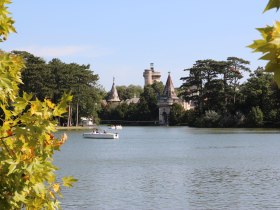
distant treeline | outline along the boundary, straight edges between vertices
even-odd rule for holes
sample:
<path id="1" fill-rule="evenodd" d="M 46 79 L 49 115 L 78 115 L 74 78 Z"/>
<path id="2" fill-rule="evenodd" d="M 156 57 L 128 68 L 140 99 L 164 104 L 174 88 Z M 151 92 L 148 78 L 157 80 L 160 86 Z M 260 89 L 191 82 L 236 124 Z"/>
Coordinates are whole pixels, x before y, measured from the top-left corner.
<path id="1" fill-rule="evenodd" d="M 48 62 L 47 62 L 41 58 L 24 51 L 13 51 L 13 53 L 21 55 L 25 61 L 25 67 L 22 72 L 22 79 L 23 83 L 20 87 L 20 93 L 24 92 L 31 93 L 40 100 L 47 98 L 51 100 L 55 103 L 59 103 L 58 102 L 64 93 L 71 93 L 73 96 L 73 100 L 69 107 L 69 114 L 63 118 L 59 119 L 61 125 L 66 125 L 70 123 L 72 125 L 76 124 L 78 113 L 78 120 L 82 117 L 97 117 L 98 104 L 100 105 L 100 101 L 105 97 L 106 93 L 102 87 L 98 84 L 99 76 L 90 69 L 90 65 L 81 65 L 74 63 L 67 64 L 58 59 L 55 58 Z"/>
<path id="2" fill-rule="evenodd" d="M 182 78 L 183 83 L 180 89 L 182 98 L 183 97 L 187 100 L 191 100 L 197 105 L 194 110 L 183 112 L 178 111 L 179 108 L 173 107 L 171 118 L 171 124 L 185 124 L 198 127 L 279 127 L 280 117 L 280 92 L 278 87 L 273 78 L 271 73 L 264 72 L 263 68 L 258 68 L 252 73 L 247 66 L 249 62 L 239 58 L 234 57 L 230 57 L 225 61 L 201 60 L 196 62 L 191 68 L 187 69 L 188 75 Z M 250 73 L 248 80 L 243 83 L 240 82 L 245 72 Z"/>
<path id="3" fill-rule="evenodd" d="M 174 104 L 168 117 L 169 125 L 184 125 L 198 127 L 280 127 L 280 92 L 275 82 L 271 73 L 264 72 L 263 68 L 257 68 L 253 73 L 248 67 L 249 61 L 234 57 L 229 57 L 226 61 L 204 60 L 199 60 L 190 68 L 185 70 L 186 76 L 181 78 L 182 82 L 181 87 L 177 88 L 177 94 L 186 100 L 195 104 L 195 109 L 185 111 L 179 104 Z M 116 108 L 107 107 L 102 109 L 100 114 L 101 119 L 110 120 L 135 121 L 144 122 L 138 124 L 141 125 L 146 121 L 158 121 L 158 113 L 157 100 L 163 89 L 162 83 L 157 83 L 145 87 L 143 92 L 140 96 L 140 104 L 122 104 Z M 245 82 L 241 83 L 242 79 L 246 73 L 248 78 Z"/>
<path id="4" fill-rule="evenodd" d="M 191 67 L 185 70 L 187 76 L 181 77 L 182 85 L 176 89 L 178 96 L 195 104 L 195 109 L 185 111 L 180 105 L 176 104 L 172 106 L 170 115 L 168 116 L 170 125 L 185 125 L 199 127 L 279 127 L 280 117 L 280 92 L 275 82 L 271 73 L 264 72 L 263 68 L 259 68 L 252 72 L 248 67 L 249 61 L 234 57 L 229 57 L 226 61 L 204 60 L 199 60 Z M 102 122 L 110 124 L 116 122 L 121 122 L 133 125 L 155 125 L 158 121 L 158 108 L 157 103 L 159 95 L 163 92 L 163 86 L 162 82 L 143 87 L 133 85 L 127 86 L 117 86 L 120 98 L 124 101 L 135 96 L 140 98 L 140 102 L 136 104 L 122 103 L 117 107 L 104 104 L 101 101 L 106 99 L 107 94 L 103 87 L 98 84 L 99 76 L 92 71 L 89 65 L 80 65 L 76 63 L 67 64 L 57 59 L 53 59 L 48 62 L 27 52 L 18 51 L 14 51 L 15 54 L 21 54 L 24 58 L 26 62 L 26 66 L 22 73 L 22 79 L 23 83 L 20 87 L 20 92 L 24 92 L 32 93 L 41 100 L 48 98 L 57 103 L 64 92 L 70 92 L 73 96 L 73 100 L 69 107 L 70 115 L 64 119 L 60 119 L 61 125 L 65 125 L 70 120 L 71 124 L 75 124 L 81 120 L 81 116 L 93 119 L 95 123 Z M 248 75 L 248 79 L 245 82 L 241 83 L 244 73 Z"/>

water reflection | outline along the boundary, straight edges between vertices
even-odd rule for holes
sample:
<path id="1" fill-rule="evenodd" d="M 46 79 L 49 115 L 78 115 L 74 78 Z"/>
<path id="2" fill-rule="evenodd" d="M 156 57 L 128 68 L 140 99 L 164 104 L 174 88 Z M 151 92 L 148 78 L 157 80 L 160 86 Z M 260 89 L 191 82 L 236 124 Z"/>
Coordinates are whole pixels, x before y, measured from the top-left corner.
<path id="1" fill-rule="evenodd" d="M 280 129 L 278 128 L 188 128 L 188 131 L 193 133 L 191 134 L 204 134 L 208 135 L 215 134 L 213 135 L 237 134 L 280 134 Z"/>
<path id="2" fill-rule="evenodd" d="M 236 133 L 223 135 L 210 133 L 209 135 L 196 135 L 202 131 L 186 128 L 141 128 L 133 127 L 122 130 L 120 141 L 93 141 L 82 139 L 79 132 L 69 133 L 69 141 L 56 157 L 57 164 L 62 168 L 58 175 L 72 175 L 80 180 L 72 189 L 64 191 L 63 209 L 69 209 L 271 209 L 280 207 L 280 173 L 279 154 L 280 143 L 278 135 L 269 132 L 262 135 L 255 133 Z"/>
<path id="3" fill-rule="evenodd" d="M 195 209 L 264 209 L 279 208 L 280 204 L 279 200 L 271 201 L 272 198 L 277 198 L 279 195 L 278 185 L 273 185 L 279 182 L 279 170 L 264 169 L 260 170 L 242 170 L 242 171 L 229 168 L 222 168 L 224 169 L 193 170 L 191 181 L 192 183 L 189 187 L 191 188 L 190 193 L 191 196 L 189 200 L 191 205 Z"/>

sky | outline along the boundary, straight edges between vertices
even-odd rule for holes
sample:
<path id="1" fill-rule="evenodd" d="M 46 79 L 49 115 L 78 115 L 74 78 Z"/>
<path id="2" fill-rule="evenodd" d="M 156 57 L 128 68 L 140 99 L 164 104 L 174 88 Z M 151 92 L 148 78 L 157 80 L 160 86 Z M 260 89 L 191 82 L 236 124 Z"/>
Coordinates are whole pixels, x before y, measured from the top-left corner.
<path id="1" fill-rule="evenodd" d="M 164 84 L 170 71 L 175 88 L 182 84 L 180 78 L 188 75 L 183 69 L 190 68 L 198 60 L 204 59 L 225 60 L 229 57 L 234 56 L 250 61 L 250 67 L 253 71 L 259 66 L 264 66 L 266 62 L 258 60 L 261 55 L 253 52 L 247 46 L 260 37 L 259 32 L 255 29 L 274 24 L 278 17 L 275 10 L 263 13 L 268 0 L 123 0 L 50 0 L 46 1 L 30 0 L 15 0 L 9 7 L 15 22 L 17 33 L 10 36 L 6 42 L 2 43 L 1 49 L 6 51 L 19 50 L 26 51 L 44 59 L 48 62 L 53 58 L 57 58 L 66 63 L 90 64 L 91 69 L 94 73 L 99 75 L 99 83 L 109 92 L 114 78 L 117 86 L 124 85 L 144 85 L 143 71 L 150 67 L 150 63 L 154 63 L 154 69 L 162 73 L 161 79 Z"/>

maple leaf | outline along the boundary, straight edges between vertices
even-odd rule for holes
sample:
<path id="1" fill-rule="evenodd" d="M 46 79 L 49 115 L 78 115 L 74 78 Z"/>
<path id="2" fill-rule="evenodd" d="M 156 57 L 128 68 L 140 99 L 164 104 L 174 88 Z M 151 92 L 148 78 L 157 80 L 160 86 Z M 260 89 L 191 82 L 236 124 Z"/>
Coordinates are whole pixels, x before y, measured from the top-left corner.
<path id="1" fill-rule="evenodd" d="M 270 0 L 265 9 L 264 8 L 264 12 L 265 12 L 271 9 L 276 8 L 278 10 L 280 7 L 280 0 Z"/>

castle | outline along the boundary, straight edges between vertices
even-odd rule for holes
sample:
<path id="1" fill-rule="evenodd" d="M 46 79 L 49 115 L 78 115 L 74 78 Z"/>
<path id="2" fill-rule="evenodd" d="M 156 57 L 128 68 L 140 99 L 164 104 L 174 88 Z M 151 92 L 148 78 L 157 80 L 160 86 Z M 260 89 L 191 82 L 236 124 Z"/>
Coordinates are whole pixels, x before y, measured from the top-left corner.
<path id="1" fill-rule="evenodd" d="M 154 69 L 153 63 L 150 63 L 150 69 L 145 69 L 143 74 L 144 80 L 145 81 L 144 85 L 150 85 L 154 83 L 155 82 L 160 82 L 161 74 L 160 72 L 155 72 Z"/>
<path id="2" fill-rule="evenodd" d="M 182 99 L 177 96 L 171 77 L 170 73 L 169 71 L 168 76 L 162 95 L 158 98 L 158 102 L 157 104 L 159 108 L 159 125 L 169 125 L 169 117 L 172 105 L 176 103 L 177 104 L 181 105 L 184 109 L 185 110 L 193 109 L 194 105 L 190 102 L 190 103 L 186 102 Z M 154 71 L 154 67 L 152 62 L 150 65 L 150 69 L 145 69 L 143 74 L 144 80 L 144 85 L 150 85 L 154 83 L 155 82 L 160 82 L 161 80 L 161 73 L 159 72 Z M 115 86 L 115 80 L 113 80 L 113 84 L 108 98 L 107 103 L 115 106 L 119 104 L 121 102 L 118 96 L 117 90 Z M 139 98 L 135 98 L 130 100 L 136 102 L 134 103 L 139 103 Z"/>
<path id="3" fill-rule="evenodd" d="M 162 125 L 169 125 L 169 117 L 172 105 L 174 104 L 178 104 L 182 106 L 184 110 L 189 110 L 194 108 L 194 104 L 190 102 L 190 103 L 187 102 L 177 96 L 171 77 L 170 73 L 169 71 L 168 76 L 162 95 L 159 97 L 157 105 L 158 105 L 159 109 L 159 124 Z"/>
<path id="4" fill-rule="evenodd" d="M 186 110 L 192 109 L 194 108 L 194 104 L 190 102 L 190 103 L 187 102 L 177 96 L 171 77 L 170 72 L 168 72 L 168 76 L 162 95 L 161 94 L 159 98 L 157 104 L 159 108 L 159 124 L 162 125 L 169 125 L 169 117 L 172 105 L 176 103 L 180 105 Z M 147 85 L 151 85 L 155 82 L 160 82 L 161 74 L 162 73 L 154 71 L 154 67 L 152 62 L 150 65 L 150 69 L 145 69 L 143 75 L 145 83 L 143 84 Z"/>
<path id="5" fill-rule="evenodd" d="M 117 90 L 115 84 L 115 78 L 113 78 L 113 82 L 112 87 L 109 93 L 108 100 L 107 98 L 107 103 L 113 105 L 111 106 L 116 106 L 120 104 L 121 100 L 119 98 Z"/>

